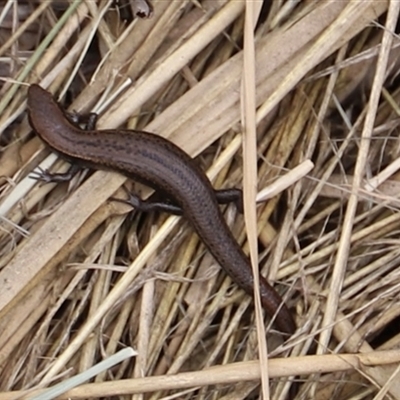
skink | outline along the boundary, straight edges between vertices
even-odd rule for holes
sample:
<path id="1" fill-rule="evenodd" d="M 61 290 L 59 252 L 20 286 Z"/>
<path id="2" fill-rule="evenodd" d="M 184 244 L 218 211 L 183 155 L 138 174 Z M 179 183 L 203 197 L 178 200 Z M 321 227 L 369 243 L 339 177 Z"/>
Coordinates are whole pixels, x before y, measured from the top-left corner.
<path id="1" fill-rule="evenodd" d="M 236 241 L 227 225 L 219 208 L 217 196 L 208 178 L 189 155 L 171 142 L 152 133 L 120 129 L 112 130 L 83 130 L 71 121 L 49 92 L 37 85 L 31 85 L 28 91 L 28 114 L 31 127 L 42 140 L 54 151 L 72 164 L 95 169 L 103 169 L 116 171 L 134 180 L 141 182 L 166 195 L 190 223 L 212 255 L 221 266 L 239 286 L 249 294 L 253 293 L 254 280 L 249 260 Z M 294 319 L 280 296 L 261 275 L 260 277 L 260 288 L 262 305 L 271 317 L 276 314 L 276 324 L 281 331 L 291 334 L 296 330 Z"/>

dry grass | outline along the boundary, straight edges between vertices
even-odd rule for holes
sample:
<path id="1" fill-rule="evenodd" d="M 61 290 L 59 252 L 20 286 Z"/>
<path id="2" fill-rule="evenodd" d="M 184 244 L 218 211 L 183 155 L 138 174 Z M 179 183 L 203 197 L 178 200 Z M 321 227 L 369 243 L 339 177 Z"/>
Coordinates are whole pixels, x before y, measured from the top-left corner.
<path id="1" fill-rule="evenodd" d="M 284 400 L 294 379 L 300 382 L 299 399 L 400 398 L 398 373 L 400 304 L 399 198 L 398 37 L 393 34 L 399 6 L 397 1 L 273 1 L 252 38 L 252 18 L 245 16 L 245 1 L 155 1 L 153 18 L 124 22 L 111 2 L 81 1 L 28 3 L 14 1 L 0 3 L 0 142 L 4 149 L 1 156 L 0 237 L 0 400 L 26 398 L 57 382 L 62 382 L 130 345 L 138 354 L 97 375 L 91 383 L 73 389 L 59 398 L 120 397 L 136 399 L 252 399 L 261 396 Z M 70 110 L 101 112 L 98 128 L 126 126 L 155 132 L 172 140 L 200 161 L 217 187 L 244 186 L 246 219 L 229 207 L 226 216 L 238 241 L 254 251 L 258 234 L 260 265 L 296 315 L 298 332 L 289 339 L 272 330 L 268 318 L 263 321 L 251 298 L 236 287 L 206 252 L 188 224 L 176 216 L 128 214 L 128 207 L 109 199 L 121 195 L 126 178 L 105 171 L 80 176 L 67 185 L 38 184 L 28 176 L 37 165 L 61 171 L 69 166 L 47 151 L 30 130 L 24 111 L 27 83 L 39 83 L 59 96 L 69 91 Z M 268 194 L 254 214 L 255 183 Z M 245 132 L 245 147 L 241 153 L 241 133 Z M 246 11 L 257 13 L 256 1 Z M 250 245 L 245 243 L 245 219 Z"/>

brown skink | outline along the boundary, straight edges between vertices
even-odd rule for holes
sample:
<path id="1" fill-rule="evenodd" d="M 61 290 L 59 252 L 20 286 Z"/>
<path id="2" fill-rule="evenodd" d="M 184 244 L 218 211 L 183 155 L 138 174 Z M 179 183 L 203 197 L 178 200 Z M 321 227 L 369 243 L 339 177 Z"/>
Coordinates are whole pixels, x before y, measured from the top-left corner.
<path id="1" fill-rule="evenodd" d="M 143 183 L 167 196 L 177 210 L 182 210 L 183 215 L 191 224 L 205 245 L 216 260 L 237 284 L 249 294 L 253 293 L 254 280 L 249 260 L 234 238 L 223 217 L 218 205 L 218 197 L 205 173 L 201 170 L 190 156 L 171 142 L 157 135 L 145 132 L 119 129 L 113 130 L 84 130 L 75 125 L 53 98 L 51 94 L 37 85 L 31 85 L 28 91 L 28 110 L 30 125 L 36 133 L 51 149 L 74 165 L 97 169 L 103 169 L 116 171 L 132 179 Z M 261 275 L 260 278 L 261 303 L 271 317 L 276 314 L 276 324 L 281 331 L 292 334 L 296 328 L 294 319 L 280 296 Z"/>

